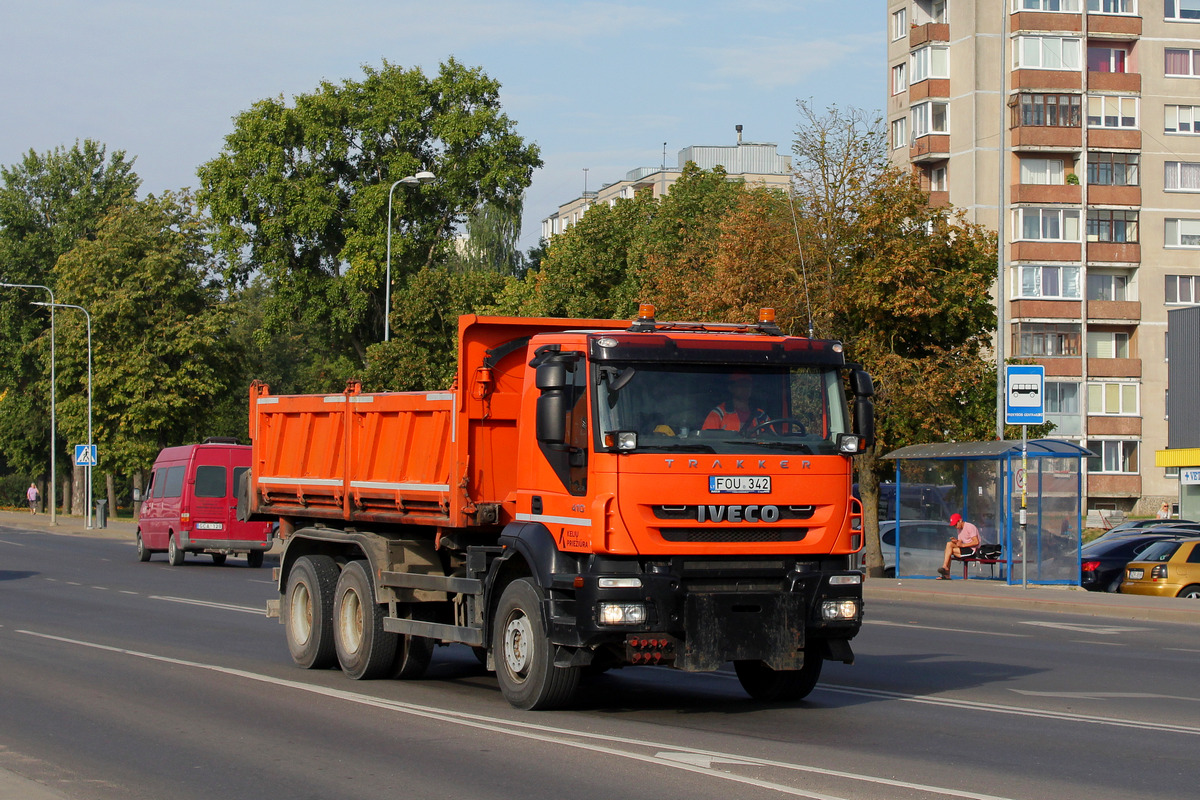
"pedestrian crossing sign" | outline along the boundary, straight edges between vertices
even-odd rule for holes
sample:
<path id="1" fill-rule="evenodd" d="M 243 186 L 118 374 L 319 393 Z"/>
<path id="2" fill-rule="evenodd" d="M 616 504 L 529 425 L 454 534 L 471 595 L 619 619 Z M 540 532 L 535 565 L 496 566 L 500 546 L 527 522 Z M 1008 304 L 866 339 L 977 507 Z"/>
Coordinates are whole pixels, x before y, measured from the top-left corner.
<path id="1" fill-rule="evenodd" d="M 85 467 L 93 467 L 97 465 L 97 449 L 95 445 L 76 445 L 74 449 L 74 466 Z"/>

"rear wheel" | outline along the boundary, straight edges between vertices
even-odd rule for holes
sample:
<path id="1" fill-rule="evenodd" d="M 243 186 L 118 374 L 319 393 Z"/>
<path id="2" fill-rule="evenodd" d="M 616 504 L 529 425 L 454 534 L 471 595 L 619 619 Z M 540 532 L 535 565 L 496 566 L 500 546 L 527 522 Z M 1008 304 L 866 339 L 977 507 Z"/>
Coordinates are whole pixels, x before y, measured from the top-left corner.
<path id="1" fill-rule="evenodd" d="M 180 566 L 184 563 L 185 557 L 185 551 L 177 546 L 175 534 L 171 534 L 169 539 L 168 548 L 168 560 L 171 566 Z"/>
<path id="2" fill-rule="evenodd" d="M 137 530 L 136 537 L 137 557 L 140 562 L 147 562 L 151 559 L 152 553 L 145 545 L 140 530 Z"/>
<path id="3" fill-rule="evenodd" d="M 337 563 L 328 556 L 315 555 L 298 558 L 289 574 L 283 615 L 288 648 L 295 663 L 306 669 L 323 669 L 331 667 L 337 662 L 333 639 L 333 598 L 339 575 Z"/>
<path id="4" fill-rule="evenodd" d="M 338 580 L 334 598 L 333 621 L 334 643 L 338 661 L 343 671 L 348 677 L 358 680 L 385 677 L 395 670 L 399 635 L 383 630 L 384 609 L 375 600 L 371 577 L 362 560 L 349 562 L 344 568 Z"/>
<path id="5" fill-rule="evenodd" d="M 776 670 L 757 660 L 735 662 L 735 670 L 740 683 L 746 692 L 754 699 L 761 702 L 785 702 L 803 699 L 814 689 L 820 675 L 824 659 L 810 647 L 806 648 L 803 666 L 796 670 Z"/>
<path id="6" fill-rule="evenodd" d="M 264 559 L 264 551 L 258 550 L 252 550 L 247 553 L 246 559 L 248 568 L 259 568 L 262 566 Z"/>
<path id="7" fill-rule="evenodd" d="M 1181 590 L 1177 596 L 1182 598 L 1195 599 L 1200 599 L 1200 584 L 1190 585 Z"/>
<path id="8" fill-rule="evenodd" d="M 212 553 L 211 556 L 214 564 L 219 566 L 225 564 L 227 558 L 227 554 L 223 553 Z"/>
<path id="9" fill-rule="evenodd" d="M 546 634 L 547 626 L 543 611 L 543 591 L 527 578 L 521 578 L 509 584 L 501 595 L 493 628 L 493 652 L 498 680 L 505 699 L 516 708 L 524 710 L 538 710 L 558 708 L 569 703 L 578 685 L 580 670 L 576 667 L 558 667 L 554 665 L 554 652 Z"/>

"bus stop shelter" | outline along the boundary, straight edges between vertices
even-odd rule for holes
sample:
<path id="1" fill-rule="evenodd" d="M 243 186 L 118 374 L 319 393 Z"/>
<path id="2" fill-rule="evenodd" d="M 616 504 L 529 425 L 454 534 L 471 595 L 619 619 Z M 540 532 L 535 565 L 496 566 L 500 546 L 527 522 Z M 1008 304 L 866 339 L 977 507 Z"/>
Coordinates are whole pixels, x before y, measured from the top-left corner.
<path id="1" fill-rule="evenodd" d="M 880 520 L 881 533 L 886 527 L 894 532 L 880 543 L 883 549 L 895 548 L 890 558 L 885 552 L 885 563 L 894 563 L 896 577 L 937 577 L 920 551 L 937 542 L 913 542 L 919 527 L 906 521 L 918 516 L 933 520 L 933 509 L 944 523 L 948 512 L 957 513 L 980 528 L 983 543 L 1001 545 L 999 564 L 973 566 L 979 576 L 1006 580 L 1010 584 L 1079 585 L 1082 520 L 1082 476 L 1090 451 L 1074 442 L 1052 439 L 1027 440 L 1023 459 L 1021 441 L 942 443 L 908 446 L 882 457 L 895 462 L 894 497 L 902 498 L 919 495 L 927 499 L 916 507 L 899 501 L 889 505 L 889 518 Z M 939 564 L 948 535 L 939 537 L 937 560 Z M 1021 527 L 1022 493 L 1025 499 L 1026 525 Z M 938 503 L 927 502 L 929 495 L 936 494 Z"/>

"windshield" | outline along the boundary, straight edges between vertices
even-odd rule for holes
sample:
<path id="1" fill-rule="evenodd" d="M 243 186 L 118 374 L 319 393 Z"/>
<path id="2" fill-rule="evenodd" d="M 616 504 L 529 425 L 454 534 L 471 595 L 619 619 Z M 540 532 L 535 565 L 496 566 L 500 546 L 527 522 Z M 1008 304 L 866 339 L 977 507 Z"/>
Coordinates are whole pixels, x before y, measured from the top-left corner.
<path id="1" fill-rule="evenodd" d="M 624 365 L 611 363 L 593 366 L 600 448 L 609 434 L 635 432 L 637 452 L 761 454 L 771 453 L 836 454 L 837 434 L 849 431 L 843 385 L 838 369 L 828 366 L 775 366 L 763 368 L 674 364 L 648 364 Z"/>

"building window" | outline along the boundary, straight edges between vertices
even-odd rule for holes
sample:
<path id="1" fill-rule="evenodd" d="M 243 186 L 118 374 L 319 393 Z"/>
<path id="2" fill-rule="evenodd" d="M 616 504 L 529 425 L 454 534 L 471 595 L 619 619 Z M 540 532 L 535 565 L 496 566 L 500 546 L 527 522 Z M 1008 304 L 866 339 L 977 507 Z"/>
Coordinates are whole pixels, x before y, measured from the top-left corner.
<path id="1" fill-rule="evenodd" d="M 1015 210 L 1016 226 L 1020 239 L 1032 241 L 1080 241 L 1079 210 L 1048 208 L 1021 208 Z"/>
<path id="2" fill-rule="evenodd" d="M 1013 0 L 1013 11 L 1039 11 L 1079 13 L 1081 9 L 1081 0 Z"/>
<path id="3" fill-rule="evenodd" d="M 907 117 L 902 117 L 891 122 L 892 144 L 892 149 L 901 149 L 909 146 L 909 139 L 907 131 Z"/>
<path id="4" fill-rule="evenodd" d="M 1064 163 L 1062 159 L 1027 158 L 1020 158 L 1020 183 L 1027 185 L 1065 185 Z"/>
<path id="5" fill-rule="evenodd" d="M 1182 77 L 1200 77 L 1200 49 L 1182 49 L 1166 48 L 1165 53 L 1165 76 Z"/>
<path id="6" fill-rule="evenodd" d="M 1040 36 L 1017 36 L 1014 45 L 1014 60 L 1018 68 L 1053 70 L 1079 70 L 1081 66 L 1082 39 L 1072 37 Z"/>
<path id="7" fill-rule="evenodd" d="M 1039 265 L 1018 265 L 1014 270 L 1016 282 L 1015 291 L 1016 298 L 1059 299 L 1080 299 L 1080 267 L 1076 265 L 1057 266 Z"/>
<path id="8" fill-rule="evenodd" d="M 1089 46 L 1087 51 L 1088 57 L 1088 72 L 1114 73 L 1126 73 L 1126 66 L 1127 52 L 1125 48 L 1121 47 Z"/>
<path id="9" fill-rule="evenodd" d="M 1165 275 L 1165 302 L 1169 304 L 1190 305 L 1200 304 L 1200 277 L 1180 275 Z"/>
<path id="10" fill-rule="evenodd" d="M 1129 382 L 1101 382 L 1088 384 L 1087 391 L 1088 415 L 1114 415 L 1135 416 L 1139 414 L 1138 394 L 1138 384 Z"/>
<path id="11" fill-rule="evenodd" d="M 1087 213 L 1087 241 L 1092 242 L 1125 243 L 1138 243 L 1138 210 L 1089 209 Z"/>
<path id="12" fill-rule="evenodd" d="M 941 24 L 946 22 L 946 0 L 914 0 L 914 21 L 920 24 L 930 23 Z"/>
<path id="13" fill-rule="evenodd" d="M 1123 302 L 1131 299 L 1129 276 L 1121 274 L 1096 272 L 1089 269 L 1087 277 L 1087 300 L 1092 301 L 1118 301 Z"/>
<path id="14" fill-rule="evenodd" d="M 1079 355 L 1080 335 L 1080 328 L 1079 324 L 1063 323 L 1018 323 L 1014 328 L 1014 352 L 1020 357 L 1042 358 L 1057 357 L 1075 357 Z"/>
<path id="15" fill-rule="evenodd" d="M 1165 237 L 1165 247 L 1171 247 L 1200 248 L 1200 219 L 1165 219 L 1164 223 Z"/>
<path id="16" fill-rule="evenodd" d="M 1046 381 L 1043 387 L 1044 391 L 1045 413 L 1046 421 L 1055 424 L 1054 436 L 1078 435 L 1083 431 L 1079 414 L 1079 383 Z"/>
<path id="17" fill-rule="evenodd" d="M 1087 174 L 1087 182 L 1091 185 L 1139 186 L 1138 164 L 1140 155 L 1133 153 L 1097 152 L 1088 153 Z"/>
<path id="18" fill-rule="evenodd" d="M 892 13 L 892 41 L 899 40 L 909 35 L 909 28 L 907 18 L 907 8 L 902 8 Z"/>
<path id="19" fill-rule="evenodd" d="M 948 102 L 924 102 L 912 106 L 913 136 L 919 137 L 934 133 L 948 133 Z"/>
<path id="20" fill-rule="evenodd" d="M 912 84 L 931 78 L 948 78 L 948 46 L 926 46 L 913 51 L 910 57 L 911 71 L 910 80 Z"/>
<path id="21" fill-rule="evenodd" d="M 1088 473 L 1134 474 L 1138 473 L 1138 442 L 1134 441 L 1104 440 L 1088 440 L 1086 447 L 1096 455 L 1088 458 Z"/>
<path id="22" fill-rule="evenodd" d="M 1103 359 L 1122 359 L 1129 358 L 1129 336 L 1128 332 L 1112 331 L 1088 331 L 1086 338 L 1086 354 L 1088 358 Z"/>
<path id="23" fill-rule="evenodd" d="M 1020 97 L 1019 106 L 1014 106 L 1013 126 L 1064 127 L 1081 127 L 1081 95 L 1057 94 L 1024 93 Z"/>
<path id="24" fill-rule="evenodd" d="M 904 62 L 892 67 L 892 95 L 900 94 L 907 89 L 907 66 Z"/>
<path id="25" fill-rule="evenodd" d="M 1138 98 L 1134 97 L 1100 96 L 1088 96 L 1088 126 L 1094 128 L 1137 129 Z"/>
<path id="26" fill-rule="evenodd" d="M 932 168 L 929 173 L 929 178 L 930 186 L 929 191 L 934 192 L 943 192 L 947 191 L 947 169 L 945 166 Z"/>
<path id="27" fill-rule="evenodd" d="M 1168 133 L 1200 134 L 1200 106 L 1166 105 L 1165 112 L 1164 132 Z"/>
<path id="28" fill-rule="evenodd" d="M 1109 14 L 1119 14 L 1132 15 L 1137 13 L 1136 0 L 1088 0 L 1088 11 L 1092 13 Z"/>
<path id="29" fill-rule="evenodd" d="M 1168 191 L 1195 192 L 1200 191 L 1200 162 L 1184 162 L 1166 161 L 1165 165 L 1164 180 L 1164 189 Z"/>
<path id="30" fill-rule="evenodd" d="M 1175 21 L 1187 21 L 1200 22 L 1200 0 L 1165 0 L 1165 19 Z"/>

